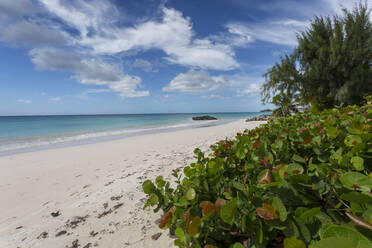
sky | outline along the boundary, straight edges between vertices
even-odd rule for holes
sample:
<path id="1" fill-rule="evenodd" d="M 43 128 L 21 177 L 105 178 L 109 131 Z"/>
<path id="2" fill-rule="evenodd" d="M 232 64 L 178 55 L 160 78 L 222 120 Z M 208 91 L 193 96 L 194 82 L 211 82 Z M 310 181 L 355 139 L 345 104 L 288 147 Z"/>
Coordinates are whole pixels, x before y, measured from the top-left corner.
<path id="1" fill-rule="evenodd" d="M 355 2 L 350 0 L 186 0 L 0 0 L 0 115 L 94 114 L 214 112 L 243 112 L 258 111 L 273 106 L 261 104 L 260 89 L 264 81 L 263 74 L 278 61 L 281 55 L 292 52 L 296 45 L 296 33 L 304 31 L 314 15 L 340 15 L 342 7 L 351 8 Z"/>

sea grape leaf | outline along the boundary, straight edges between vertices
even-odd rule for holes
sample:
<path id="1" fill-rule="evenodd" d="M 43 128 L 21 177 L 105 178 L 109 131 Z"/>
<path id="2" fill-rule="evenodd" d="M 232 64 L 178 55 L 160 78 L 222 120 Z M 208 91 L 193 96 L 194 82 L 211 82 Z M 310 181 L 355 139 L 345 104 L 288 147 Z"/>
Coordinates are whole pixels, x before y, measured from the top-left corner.
<path id="1" fill-rule="evenodd" d="M 294 161 L 302 163 L 306 163 L 305 162 L 304 158 L 296 154 L 294 154 L 292 158 L 293 158 Z"/>
<path id="2" fill-rule="evenodd" d="M 233 243 L 235 244 L 231 247 L 234 248 L 244 248 L 244 246 L 240 243 Z"/>
<path id="3" fill-rule="evenodd" d="M 273 206 L 279 213 L 280 220 L 284 222 L 287 218 L 287 211 L 283 203 L 280 198 L 276 197 L 274 197 L 271 203 Z"/>
<path id="4" fill-rule="evenodd" d="M 349 135 L 345 138 L 344 142 L 346 145 L 352 147 L 363 142 L 361 137 L 357 135 Z"/>
<path id="5" fill-rule="evenodd" d="M 200 204 L 201 209 L 202 207 L 202 212 L 203 216 L 207 215 L 207 214 L 215 211 L 215 206 L 212 202 L 208 201 L 202 201 Z"/>
<path id="6" fill-rule="evenodd" d="M 163 177 L 162 176 L 158 176 L 155 180 L 156 183 L 158 187 L 162 188 L 166 183 L 163 179 Z"/>
<path id="7" fill-rule="evenodd" d="M 179 238 L 181 242 L 184 242 L 185 238 L 185 236 L 184 232 L 182 228 L 178 227 L 175 231 L 175 233 Z"/>
<path id="8" fill-rule="evenodd" d="M 355 156 L 351 158 L 351 163 L 356 170 L 360 171 L 364 169 L 364 159 L 358 156 Z"/>
<path id="9" fill-rule="evenodd" d="M 149 194 L 153 193 L 155 189 L 155 185 L 149 180 L 146 180 L 142 185 L 143 190 L 145 194 Z"/>
<path id="10" fill-rule="evenodd" d="M 235 198 L 233 198 L 221 207 L 220 216 L 222 220 L 226 223 L 231 224 L 233 223 L 235 214 L 237 209 L 237 203 Z"/>
<path id="11" fill-rule="evenodd" d="M 198 232 L 201 222 L 201 218 L 198 216 L 194 216 L 196 217 L 193 217 L 190 221 L 186 231 L 187 231 L 187 233 L 191 236 L 189 237 L 194 237 Z"/>
<path id="12" fill-rule="evenodd" d="M 354 192 L 345 193 L 341 195 L 341 199 L 342 199 L 349 202 L 354 202 L 359 204 L 363 204 L 368 203 L 372 201 L 372 196 L 367 195 L 360 192 L 352 191 Z"/>
<path id="13" fill-rule="evenodd" d="M 309 246 L 309 248 L 329 248 L 333 247 L 342 248 L 355 248 L 353 242 L 347 239 L 348 238 L 336 237 L 332 237 L 324 239 L 323 239 Z"/>
<path id="14" fill-rule="evenodd" d="M 195 198 L 196 194 L 195 190 L 192 188 L 190 188 L 187 192 L 185 197 L 186 197 L 187 200 L 193 200 Z"/>
<path id="15" fill-rule="evenodd" d="M 266 220 L 273 220 L 278 218 L 278 215 L 275 208 L 271 205 L 267 203 L 263 203 L 263 206 L 256 209 L 256 212 L 258 216 Z"/>
<path id="16" fill-rule="evenodd" d="M 245 186 L 239 182 L 235 181 L 233 181 L 232 186 L 236 189 L 241 190 L 239 191 L 245 192 L 246 190 Z"/>
<path id="17" fill-rule="evenodd" d="M 287 169 L 287 173 L 291 175 L 295 175 L 302 174 L 304 171 L 303 167 L 299 164 L 295 163 L 292 163 L 288 165 Z"/>
<path id="18" fill-rule="evenodd" d="M 300 219 L 305 222 L 307 221 L 313 217 L 320 213 L 320 208 L 318 207 L 314 208 L 313 208 L 306 211 L 299 216 L 299 220 Z"/>
<path id="19" fill-rule="evenodd" d="M 321 239 L 329 238 L 330 237 L 345 238 L 352 242 L 353 246 L 353 248 L 368 248 L 372 247 L 372 243 L 364 236 L 360 233 L 354 229 L 345 226 L 335 225 L 328 225 L 326 229 L 320 234 L 322 234 Z"/>
<path id="20" fill-rule="evenodd" d="M 347 188 L 352 189 L 359 189 L 368 191 L 372 189 L 372 178 L 370 178 L 367 176 L 361 173 L 357 172 L 346 172 L 341 175 L 340 178 L 341 183 Z"/>
<path id="21" fill-rule="evenodd" d="M 285 238 L 283 243 L 284 247 L 285 248 L 306 248 L 306 247 L 305 243 L 301 240 L 300 240 L 293 236 L 294 237 Z"/>

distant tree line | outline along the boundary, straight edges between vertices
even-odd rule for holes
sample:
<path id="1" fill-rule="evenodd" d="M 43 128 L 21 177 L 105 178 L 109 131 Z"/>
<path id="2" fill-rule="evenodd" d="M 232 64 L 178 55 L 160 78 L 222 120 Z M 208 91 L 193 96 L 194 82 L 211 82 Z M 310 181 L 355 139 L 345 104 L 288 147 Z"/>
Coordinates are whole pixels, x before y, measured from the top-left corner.
<path id="1" fill-rule="evenodd" d="M 264 74 L 266 80 L 262 90 L 262 102 L 267 103 L 273 103 L 278 107 L 273 113 L 284 116 L 297 111 L 300 106 L 310 106 L 316 109 L 330 108 L 342 104 L 349 105 L 360 104 L 365 96 L 372 94 L 372 24 L 370 20 L 370 11 L 366 3 L 359 2 L 352 10 L 343 9 L 343 16 L 317 16 L 312 20 L 309 28 L 297 35 L 298 44 L 293 53 L 280 57 L 280 62 L 276 64 Z"/>

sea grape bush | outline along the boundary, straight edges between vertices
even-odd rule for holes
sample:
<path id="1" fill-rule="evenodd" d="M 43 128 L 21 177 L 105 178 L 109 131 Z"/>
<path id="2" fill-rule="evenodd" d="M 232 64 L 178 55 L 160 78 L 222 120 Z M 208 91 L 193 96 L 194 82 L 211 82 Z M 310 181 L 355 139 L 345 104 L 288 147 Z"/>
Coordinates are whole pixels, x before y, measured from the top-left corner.
<path id="1" fill-rule="evenodd" d="M 171 233 L 177 237 L 174 243 L 179 247 L 231 247 L 235 248 L 244 247 L 327 248 L 331 247 L 344 248 L 372 248 L 372 131 L 372 113 L 371 96 L 364 105 L 335 108 L 316 113 L 312 112 L 301 113 L 285 118 L 276 119 L 253 130 L 247 130 L 239 134 L 232 140 L 222 140 L 211 146 L 212 153 L 207 155 L 196 148 L 195 155 L 197 161 L 184 168 L 182 173 L 178 170 L 173 171 L 176 187 L 172 188 L 160 175 L 154 182 L 148 180 L 143 183 L 143 190 L 149 197 L 145 207 L 151 206 L 156 207 L 154 211 L 163 210 L 164 214 L 159 223 L 159 228 L 169 228 Z"/>

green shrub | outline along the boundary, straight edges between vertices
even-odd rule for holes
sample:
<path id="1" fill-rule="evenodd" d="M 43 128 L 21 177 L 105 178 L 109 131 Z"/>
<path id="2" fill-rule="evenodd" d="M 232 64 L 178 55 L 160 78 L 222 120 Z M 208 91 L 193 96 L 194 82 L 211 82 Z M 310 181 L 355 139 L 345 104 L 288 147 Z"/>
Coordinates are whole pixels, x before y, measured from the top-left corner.
<path id="1" fill-rule="evenodd" d="M 175 245 L 182 247 L 249 247 L 324 248 L 335 247 L 339 248 L 372 247 L 372 172 L 372 107 L 370 100 L 363 107 L 351 106 L 314 113 L 308 112 L 274 120 L 253 130 L 246 130 L 243 134 L 238 133 L 234 140 L 223 140 L 211 146 L 213 152 L 207 155 L 196 148 L 195 155 L 197 161 L 184 168 L 183 175 L 178 171 L 173 171 L 177 188 L 172 188 L 161 176 L 157 177 L 154 183 L 148 180 L 143 183 L 143 191 L 150 196 L 145 206 L 156 206 L 155 211 L 163 210 L 164 214 L 159 223 L 159 228 L 169 228 L 171 233 L 176 235 Z"/>

